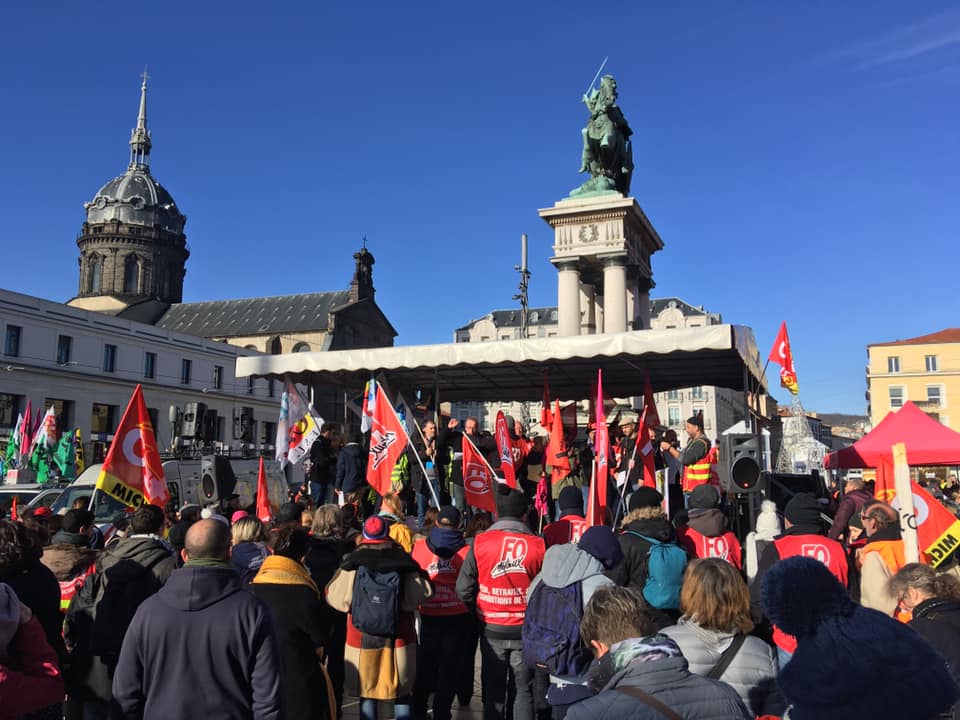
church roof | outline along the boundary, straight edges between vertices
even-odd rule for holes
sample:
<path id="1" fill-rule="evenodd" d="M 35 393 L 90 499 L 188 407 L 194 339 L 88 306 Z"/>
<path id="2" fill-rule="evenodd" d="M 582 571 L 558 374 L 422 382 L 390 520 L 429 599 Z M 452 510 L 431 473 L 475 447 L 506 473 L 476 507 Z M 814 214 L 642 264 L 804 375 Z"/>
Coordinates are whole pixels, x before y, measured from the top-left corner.
<path id="1" fill-rule="evenodd" d="M 171 306 L 157 322 L 157 326 L 202 337 L 238 337 L 295 332 L 324 331 L 329 330 L 329 313 L 349 303 L 349 291 L 337 291 L 279 296 L 175 304 Z"/>

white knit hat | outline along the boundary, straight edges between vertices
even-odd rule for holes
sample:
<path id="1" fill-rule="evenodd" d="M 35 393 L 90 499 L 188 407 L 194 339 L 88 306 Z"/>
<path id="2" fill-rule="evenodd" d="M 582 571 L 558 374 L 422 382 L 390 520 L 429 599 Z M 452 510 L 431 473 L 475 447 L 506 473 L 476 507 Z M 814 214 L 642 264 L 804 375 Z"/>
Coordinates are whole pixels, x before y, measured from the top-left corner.
<path id="1" fill-rule="evenodd" d="M 774 502 L 770 500 L 764 500 L 761 505 L 761 510 L 756 521 L 755 531 L 758 539 L 770 540 L 782 533 L 781 520 Z"/>

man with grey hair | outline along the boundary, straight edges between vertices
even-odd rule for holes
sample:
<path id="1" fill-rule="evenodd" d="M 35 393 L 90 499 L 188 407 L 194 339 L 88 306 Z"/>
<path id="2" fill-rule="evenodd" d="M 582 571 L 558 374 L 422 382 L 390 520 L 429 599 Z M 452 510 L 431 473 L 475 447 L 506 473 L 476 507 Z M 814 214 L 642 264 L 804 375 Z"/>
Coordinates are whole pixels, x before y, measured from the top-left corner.
<path id="1" fill-rule="evenodd" d="M 846 479 L 842 498 L 838 504 L 830 529 L 827 536 L 831 539 L 841 541 L 846 539 L 849 534 L 849 525 L 851 518 L 856 517 L 864 505 L 872 500 L 873 496 L 865 489 L 865 483 L 862 477 L 848 475 Z"/>
<path id="2" fill-rule="evenodd" d="M 752 718 L 734 688 L 725 683 L 692 674 L 678 646 L 669 637 L 656 633 L 641 592 L 628 587 L 608 586 L 596 589 L 584 610 L 580 630 L 582 640 L 592 651 L 596 659 L 587 674 L 587 685 L 596 695 L 571 706 L 565 720 L 592 720 L 596 718 L 618 718 L 622 720 L 656 720 L 678 716 L 688 720 L 730 720 Z"/>
<path id="3" fill-rule="evenodd" d="M 173 572 L 164 588 L 140 606 L 125 637 L 113 683 L 114 700 L 125 717 L 200 717 L 211 720 L 245 717 L 268 720 L 281 718 L 280 663 L 275 632 L 268 607 L 242 587 L 239 577 L 229 562 L 230 529 L 215 519 L 202 519 L 188 529 L 182 554 L 185 566 Z"/>

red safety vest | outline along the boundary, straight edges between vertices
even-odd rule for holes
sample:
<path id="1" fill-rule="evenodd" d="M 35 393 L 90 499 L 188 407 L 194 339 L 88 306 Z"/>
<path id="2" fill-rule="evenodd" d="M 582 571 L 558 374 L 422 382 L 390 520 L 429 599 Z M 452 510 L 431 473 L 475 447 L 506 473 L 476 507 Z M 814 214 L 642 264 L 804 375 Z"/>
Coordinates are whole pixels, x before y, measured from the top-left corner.
<path id="1" fill-rule="evenodd" d="M 483 622 L 491 625 L 512 626 L 522 626 L 526 607 L 526 594 L 532 580 L 541 570 L 545 549 L 544 540 L 535 535 L 502 530 L 488 530 L 478 535 L 474 542 L 474 553 L 478 571 L 479 590 L 476 601 L 478 615 Z"/>
<path id="2" fill-rule="evenodd" d="M 718 558 L 726 561 L 739 571 L 742 567 L 742 548 L 735 534 L 731 530 L 715 537 L 709 537 L 687 526 L 682 526 L 677 529 L 678 543 L 692 556 L 698 558 Z"/>
<path id="3" fill-rule="evenodd" d="M 575 515 L 565 515 L 561 519 L 549 524 L 544 528 L 543 535 L 546 547 L 570 543 L 577 543 L 588 527 L 585 518 Z"/>
<path id="4" fill-rule="evenodd" d="M 773 541 L 781 560 L 789 557 L 800 556 L 811 557 L 823 563 L 840 582 L 846 588 L 848 584 L 848 563 L 846 553 L 841 544 L 824 536 L 813 534 L 783 536 Z M 774 644 L 792 654 L 796 649 L 797 643 L 794 637 L 781 631 L 778 627 L 774 626 L 773 633 Z"/>
<path id="5" fill-rule="evenodd" d="M 428 575 L 434 590 L 433 595 L 419 606 L 421 614 L 427 616 L 448 616 L 468 613 L 468 609 L 456 594 L 455 588 L 457 577 L 469 549 L 466 545 L 450 558 L 441 558 L 430 550 L 425 540 L 418 540 L 415 544 L 411 556 Z"/>

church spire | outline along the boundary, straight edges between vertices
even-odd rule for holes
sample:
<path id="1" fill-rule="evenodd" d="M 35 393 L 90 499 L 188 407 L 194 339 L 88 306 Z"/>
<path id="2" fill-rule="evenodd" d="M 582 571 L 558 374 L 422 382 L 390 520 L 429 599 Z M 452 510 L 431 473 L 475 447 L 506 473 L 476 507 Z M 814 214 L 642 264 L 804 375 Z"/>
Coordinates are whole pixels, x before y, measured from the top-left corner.
<path id="1" fill-rule="evenodd" d="M 131 150 L 131 156 L 130 167 L 149 167 L 149 156 L 152 144 L 150 134 L 146 124 L 146 96 L 148 75 L 145 69 L 142 76 L 141 94 L 136 128 L 132 130 L 130 142 Z"/>

